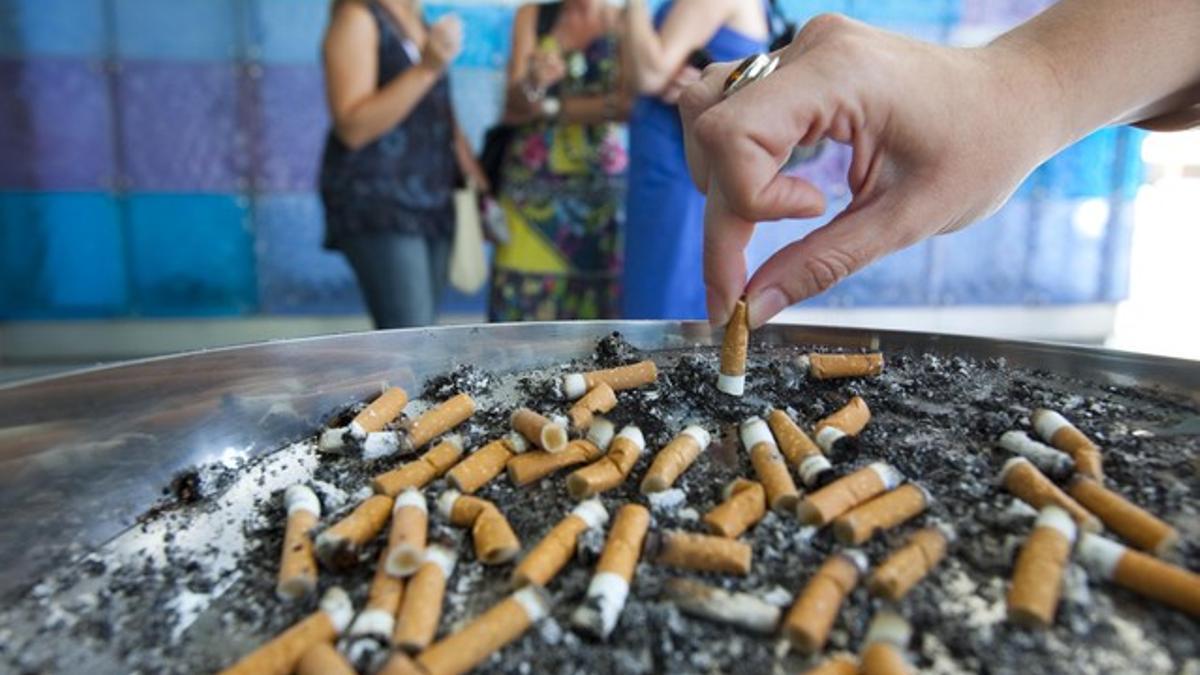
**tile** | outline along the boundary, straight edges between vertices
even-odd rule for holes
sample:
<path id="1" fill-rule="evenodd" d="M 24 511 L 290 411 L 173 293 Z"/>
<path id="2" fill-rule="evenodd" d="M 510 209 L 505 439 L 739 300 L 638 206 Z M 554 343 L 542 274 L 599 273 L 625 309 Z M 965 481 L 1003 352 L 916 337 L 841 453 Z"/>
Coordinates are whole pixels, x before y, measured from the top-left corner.
<path id="1" fill-rule="evenodd" d="M 256 242 L 255 246 L 258 274 L 261 312 L 272 314 L 326 314 L 361 313 L 365 310 L 353 272 L 341 254 L 323 249 L 324 221 L 322 209 L 317 194 L 264 195 L 256 200 L 254 210 Z"/>
<path id="2" fill-rule="evenodd" d="M 270 192 L 306 192 L 316 188 L 321 157 L 330 122 L 324 95 L 324 85 L 320 68 L 313 66 L 269 65 L 263 67 L 256 81 L 258 88 L 255 127 L 258 131 L 255 143 L 258 162 L 257 189 Z"/>
<path id="3" fill-rule="evenodd" d="M 247 0 L 249 5 L 245 15 L 249 24 L 246 31 L 250 38 L 248 56 L 263 63 L 276 64 L 302 64 L 319 65 L 322 38 L 330 14 L 331 4 L 330 0 Z"/>
<path id="4" fill-rule="evenodd" d="M 97 193 L 0 193 L 0 319 L 110 316 L 124 313 L 129 302 L 125 272 L 125 257 L 118 203 L 110 196 Z"/>
<path id="5" fill-rule="evenodd" d="M 130 258 L 130 274 L 136 312 L 143 315 L 164 316 L 229 315 L 252 313 L 257 307 L 257 296 L 253 238 L 248 223 L 247 205 L 244 199 L 228 195 L 182 194 L 133 194 L 128 199 L 128 230 Z"/>
<path id="6" fill-rule="evenodd" d="M 118 98 L 123 128 L 127 177 L 133 191 L 196 191 L 229 192 L 243 188 L 249 168 L 248 144 L 243 124 L 239 124 L 239 107 L 245 106 L 248 98 L 239 93 L 239 72 L 231 65 L 133 62 L 125 64 L 119 73 Z"/>
<path id="7" fill-rule="evenodd" d="M 183 61 L 228 61 L 237 57 L 239 37 L 239 0 L 112 0 L 114 9 L 116 41 L 116 51 L 121 58 L 135 59 Z"/>
<path id="8" fill-rule="evenodd" d="M 105 75 L 97 64 L 79 60 L 48 59 L 27 61 L 0 61 L 0 109 L 0 181 L 0 189 L 90 190 L 110 188 L 115 180 L 114 148 L 112 141 L 112 112 Z"/>
<path id="9" fill-rule="evenodd" d="M 93 0 L 0 0 L 0 57 L 36 57 L 43 56 L 100 58 L 107 52 L 104 3 Z"/>

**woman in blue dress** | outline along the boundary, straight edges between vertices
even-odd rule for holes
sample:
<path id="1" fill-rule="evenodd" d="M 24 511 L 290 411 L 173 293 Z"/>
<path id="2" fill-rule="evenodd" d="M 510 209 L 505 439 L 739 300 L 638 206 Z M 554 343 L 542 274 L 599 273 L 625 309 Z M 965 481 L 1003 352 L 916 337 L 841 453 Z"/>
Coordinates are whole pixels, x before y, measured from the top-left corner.
<path id="1" fill-rule="evenodd" d="M 691 181 L 686 163 L 681 122 L 675 102 L 683 85 L 697 78 L 704 61 L 734 61 L 766 50 L 769 26 L 765 4 L 746 0 L 669 0 L 652 18 L 644 0 L 629 0 L 627 8 L 627 30 L 636 82 L 643 96 L 636 102 L 629 124 L 630 143 L 623 284 L 623 315 L 629 319 L 703 319 L 706 315 L 702 260 L 704 198 Z"/>

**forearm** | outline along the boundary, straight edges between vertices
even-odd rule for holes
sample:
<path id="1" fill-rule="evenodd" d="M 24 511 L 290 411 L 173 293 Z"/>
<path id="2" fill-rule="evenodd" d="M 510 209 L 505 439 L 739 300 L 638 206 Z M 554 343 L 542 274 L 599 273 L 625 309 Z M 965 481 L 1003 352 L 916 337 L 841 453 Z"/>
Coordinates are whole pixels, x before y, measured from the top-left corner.
<path id="1" fill-rule="evenodd" d="M 626 30 L 628 55 L 633 76 L 632 80 L 639 92 L 649 94 L 657 93 L 667 85 L 680 64 L 670 64 L 661 40 L 654 27 L 652 16 L 644 0 L 629 0 L 626 7 Z"/>
<path id="2" fill-rule="evenodd" d="M 625 120 L 628 116 L 632 106 L 632 97 L 623 93 L 616 92 L 611 94 L 570 97 L 562 100 L 562 110 L 559 116 L 559 120 L 572 123 L 593 124 Z"/>
<path id="3" fill-rule="evenodd" d="M 996 40 L 984 50 L 1020 62 L 1034 85 L 1025 89 L 1032 105 L 1041 106 L 1055 140 L 1061 147 L 1098 128 L 1110 124 L 1137 122 L 1194 105 L 1200 74 L 1200 6 L 1195 0 L 1063 0 L 1040 15 Z"/>
<path id="4" fill-rule="evenodd" d="M 405 71 L 375 93 L 363 99 L 340 115 L 335 117 L 335 129 L 340 139 L 352 149 L 358 149 L 376 140 L 405 120 L 441 76 L 441 69 L 419 64 Z"/>

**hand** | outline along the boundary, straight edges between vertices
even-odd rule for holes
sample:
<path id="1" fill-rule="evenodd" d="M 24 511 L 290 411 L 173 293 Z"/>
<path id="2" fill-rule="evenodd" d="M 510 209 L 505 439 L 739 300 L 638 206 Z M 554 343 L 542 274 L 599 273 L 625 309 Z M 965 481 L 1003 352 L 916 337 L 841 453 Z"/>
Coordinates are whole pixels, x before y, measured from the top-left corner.
<path id="1" fill-rule="evenodd" d="M 529 75 L 532 86 L 539 92 L 543 92 L 564 78 L 566 74 L 566 65 L 561 53 L 557 50 L 537 49 L 531 57 Z"/>
<path id="2" fill-rule="evenodd" d="M 445 70 L 461 52 L 463 36 L 463 28 L 461 20 L 455 15 L 445 15 L 430 26 L 425 46 L 421 53 L 423 63 L 428 65 L 439 71 Z"/>
<path id="3" fill-rule="evenodd" d="M 673 105 L 678 102 L 684 90 L 691 85 L 699 81 L 701 77 L 701 71 L 698 69 L 689 65 L 685 65 L 668 84 L 664 90 L 658 95 L 661 100 L 669 105 Z"/>
<path id="4" fill-rule="evenodd" d="M 726 322 L 739 295 L 748 296 L 750 322 L 755 328 L 786 307 L 825 290 L 873 260 L 937 234 L 954 231 L 996 210 L 1030 171 L 1066 141 L 1052 105 L 1061 88 L 1050 70 L 1022 51 L 999 46 L 973 50 L 946 48 L 910 40 L 832 14 L 811 20 L 782 53 L 778 71 L 722 100 L 723 83 L 734 64 L 710 65 L 700 82 L 685 90 L 681 103 L 689 167 L 699 188 L 707 193 L 704 251 L 709 318 L 718 325 Z M 853 157 L 847 176 L 853 197 L 850 205 L 829 223 L 774 254 L 746 285 L 744 250 L 758 221 L 819 216 L 825 209 L 824 195 L 807 181 L 777 173 L 795 145 L 814 143 L 823 137 L 852 146 Z"/>
<path id="5" fill-rule="evenodd" d="M 490 182 L 478 161 L 473 154 L 469 154 L 462 163 L 460 167 L 469 184 L 483 194 L 491 194 L 491 189 Z"/>

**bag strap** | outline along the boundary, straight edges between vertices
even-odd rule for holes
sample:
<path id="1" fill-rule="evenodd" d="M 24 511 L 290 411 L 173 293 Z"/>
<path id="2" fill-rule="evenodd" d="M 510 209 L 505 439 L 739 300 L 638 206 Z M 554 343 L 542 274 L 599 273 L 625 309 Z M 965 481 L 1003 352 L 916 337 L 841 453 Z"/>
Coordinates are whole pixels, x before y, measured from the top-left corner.
<path id="1" fill-rule="evenodd" d="M 779 0 L 767 0 L 767 9 L 770 39 L 769 51 L 775 51 L 788 45 L 793 39 L 797 31 L 797 26 L 795 22 L 788 21 L 785 13 L 781 8 Z"/>

